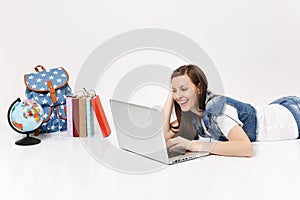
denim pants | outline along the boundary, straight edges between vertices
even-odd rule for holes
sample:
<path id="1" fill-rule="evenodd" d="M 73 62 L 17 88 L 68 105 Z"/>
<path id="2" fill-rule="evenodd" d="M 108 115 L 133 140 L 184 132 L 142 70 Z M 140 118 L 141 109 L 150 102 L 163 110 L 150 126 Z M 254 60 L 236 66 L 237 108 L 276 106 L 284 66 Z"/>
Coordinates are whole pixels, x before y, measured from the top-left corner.
<path id="1" fill-rule="evenodd" d="M 279 104 L 285 107 L 291 112 L 294 117 L 298 127 L 298 140 L 300 137 L 300 98 L 296 96 L 288 96 L 277 99 L 269 104 Z"/>

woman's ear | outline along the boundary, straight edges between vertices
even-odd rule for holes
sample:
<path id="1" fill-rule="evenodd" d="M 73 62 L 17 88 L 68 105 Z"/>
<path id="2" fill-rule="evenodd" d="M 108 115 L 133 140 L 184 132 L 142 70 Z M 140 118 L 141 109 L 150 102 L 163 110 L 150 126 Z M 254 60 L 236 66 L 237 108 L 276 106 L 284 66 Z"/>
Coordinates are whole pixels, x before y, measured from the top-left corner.
<path id="1" fill-rule="evenodd" d="M 197 93 L 200 94 L 201 94 L 200 84 L 198 84 L 197 87 Z"/>

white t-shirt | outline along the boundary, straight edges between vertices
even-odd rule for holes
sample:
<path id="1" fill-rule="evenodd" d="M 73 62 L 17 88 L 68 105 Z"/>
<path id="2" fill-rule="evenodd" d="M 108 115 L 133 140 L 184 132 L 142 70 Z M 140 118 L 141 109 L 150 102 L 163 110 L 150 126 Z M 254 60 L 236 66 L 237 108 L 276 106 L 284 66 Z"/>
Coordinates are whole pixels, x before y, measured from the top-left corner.
<path id="1" fill-rule="evenodd" d="M 295 120 L 292 114 L 288 109 L 283 106 L 276 104 L 267 105 L 262 107 L 256 107 L 257 115 L 257 120 L 258 124 L 257 125 L 258 133 L 256 141 L 272 141 L 281 140 L 294 139 L 298 138 L 298 128 Z M 236 109 L 232 106 L 225 104 L 224 115 L 217 117 L 217 122 L 223 134 L 227 137 L 231 129 L 238 124 L 243 125 L 243 124 L 238 118 L 238 114 Z"/>

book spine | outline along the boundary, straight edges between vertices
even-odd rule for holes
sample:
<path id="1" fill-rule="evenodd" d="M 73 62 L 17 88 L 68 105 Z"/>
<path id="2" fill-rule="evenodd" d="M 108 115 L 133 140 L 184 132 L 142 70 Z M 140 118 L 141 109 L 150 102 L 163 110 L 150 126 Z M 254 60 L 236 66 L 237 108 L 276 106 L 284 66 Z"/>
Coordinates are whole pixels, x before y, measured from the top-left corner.
<path id="1" fill-rule="evenodd" d="M 98 122 L 100 126 L 102 133 L 104 137 L 108 137 L 110 135 L 111 131 L 110 127 L 107 120 L 106 115 L 105 115 L 103 107 L 100 100 L 99 96 L 98 95 L 92 99 L 91 102 L 93 108 Z"/>
<path id="2" fill-rule="evenodd" d="M 79 137 L 79 99 L 77 98 L 73 98 L 72 101 L 73 117 L 73 136 L 75 137 Z"/>
<path id="3" fill-rule="evenodd" d="M 86 117 L 86 98 L 82 98 L 84 97 L 80 98 L 79 99 L 79 137 L 85 137 L 87 136 L 86 129 L 87 118 Z"/>
<path id="4" fill-rule="evenodd" d="M 86 99 L 86 118 L 87 124 L 86 122 L 87 130 L 86 128 L 87 132 L 87 137 L 91 137 L 93 133 L 92 126 L 93 126 L 92 122 L 93 123 L 92 117 L 91 106 L 91 102 L 90 104 L 91 99 L 92 98 L 88 97 Z"/>
<path id="5" fill-rule="evenodd" d="M 66 99 L 66 103 L 67 119 L 67 136 L 69 136 L 73 137 L 73 118 L 72 103 L 72 97 L 67 97 Z"/>

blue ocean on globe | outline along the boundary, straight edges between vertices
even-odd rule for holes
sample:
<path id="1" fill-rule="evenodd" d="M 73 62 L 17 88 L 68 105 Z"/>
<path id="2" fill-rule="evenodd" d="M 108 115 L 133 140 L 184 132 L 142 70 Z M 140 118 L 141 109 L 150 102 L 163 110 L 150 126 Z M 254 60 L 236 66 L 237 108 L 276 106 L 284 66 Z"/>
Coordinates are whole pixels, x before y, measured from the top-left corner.
<path id="1" fill-rule="evenodd" d="M 13 107 L 11 111 L 11 115 L 10 118 L 11 122 L 15 128 L 22 132 L 28 132 L 36 130 L 42 124 L 43 120 L 44 112 L 42 107 L 35 101 L 31 99 L 26 99 L 19 102 L 17 102 Z"/>

